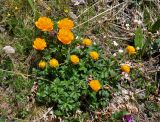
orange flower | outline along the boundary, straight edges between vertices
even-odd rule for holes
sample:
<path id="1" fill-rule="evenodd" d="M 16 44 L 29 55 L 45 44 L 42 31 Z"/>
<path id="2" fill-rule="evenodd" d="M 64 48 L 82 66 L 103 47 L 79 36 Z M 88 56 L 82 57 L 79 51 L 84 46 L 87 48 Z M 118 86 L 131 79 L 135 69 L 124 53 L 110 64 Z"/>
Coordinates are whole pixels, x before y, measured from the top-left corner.
<path id="1" fill-rule="evenodd" d="M 70 44 L 71 42 L 74 38 L 74 37 L 73 33 L 69 30 L 64 29 L 60 29 L 57 36 L 58 36 L 59 41 L 60 41 L 64 44 Z"/>
<path id="2" fill-rule="evenodd" d="M 121 66 L 121 70 L 124 72 L 129 73 L 130 71 L 130 66 L 126 64 L 122 65 Z"/>
<path id="3" fill-rule="evenodd" d="M 37 50 L 45 50 L 43 49 L 47 46 L 45 40 L 40 38 L 36 38 L 36 39 L 33 43 L 33 47 Z"/>
<path id="4" fill-rule="evenodd" d="M 74 26 L 74 22 L 71 20 L 67 18 L 65 18 L 63 19 L 59 21 L 58 20 L 58 25 L 59 29 L 66 29 L 71 30 Z"/>
<path id="5" fill-rule="evenodd" d="M 88 46 L 92 45 L 92 40 L 86 38 L 82 40 L 84 41 L 83 42 L 82 41 L 83 45 Z"/>
<path id="6" fill-rule="evenodd" d="M 41 30 L 44 31 L 49 31 L 53 30 L 53 26 L 54 24 L 50 18 L 45 17 L 41 17 L 38 19 L 39 20 L 35 22 L 36 27 Z"/>
<path id="7" fill-rule="evenodd" d="M 89 83 L 89 85 L 92 89 L 93 91 L 97 92 L 101 89 L 101 85 L 99 81 L 97 80 L 91 80 Z"/>
<path id="8" fill-rule="evenodd" d="M 39 68 L 44 69 L 46 66 L 46 62 L 44 61 L 40 61 L 38 65 Z"/>
<path id="9" fill-rule="evenodd" d="M 95 51 L 93 51 L 89 53 L 92 59 L 97 60 L 99 59 L 99 54 Z"/>
<path id="10" fill-rule="evenodd" d="M 71 54 L 70 59 L 73 64 L 78 64 L 79 63 L 79 59 L 78 56 L 74 55 L 72 55 Z"/>
<path id="11" fill-rule="evenodd" d="M 135 54 L 136 53 L 136 49 L 132 46 L 128 45 L 126 49 L 126 51 L 130 54 Z"/>
<path id="12" fill-rule="evenodd" d="M 49 63 L 52 68 L 55 68 L 59 66 L 59 64 L 57 60 L 53 58 L 54 59 L 51 59 Z"/>

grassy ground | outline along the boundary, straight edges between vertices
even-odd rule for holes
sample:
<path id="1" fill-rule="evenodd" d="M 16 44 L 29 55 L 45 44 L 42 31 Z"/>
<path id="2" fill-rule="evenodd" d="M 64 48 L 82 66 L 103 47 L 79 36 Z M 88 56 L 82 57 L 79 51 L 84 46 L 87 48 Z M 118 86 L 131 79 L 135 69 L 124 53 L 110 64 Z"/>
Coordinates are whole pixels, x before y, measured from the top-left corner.
<path id="1" fill-rule="evenodd" d="M 41 78 L 32 74 L 31 70 L 33 61 L 35 56 L 35 52 L 31 45 L 36 36 L 36 29 L 34 22 L 41 16 L 48 16 L 54 21 L 67 17 L 71 18 L 75 22 L 75 26 L 73 32 L 78 34 L 79 37 L 88 37 L 103 47 L 107 55 L 115 55 L 117 61 L 121 64 L 125 62 L 130 62 L 133 70 L 129 76 L 122 76 L 122 79 L 119 84 L 119 91 L 113 94 L 113 97 L 108 106 L 98 113 L 76 113 L 72 116 L 68 117 L 62 117 L 61 119 L 80 121 L 122 121 L 121 117 L 122 111 L 126 110 L 133 115 L 134 120 L 141 122 L 158 122 L 160 119 L 160 98 L 158 93 L 158 89 L 160 81 L 159 63 L 160 25 L 160 12 L 160 2 L 156 0 L 151 1 L 139 0 L 124 1 L 118 0 L 113 1 L 105 0 L 88 0 L 78 5 L 74 5 L 74 2 L 67 0 L 1 0 L 0 3 L 0 76 L 0 121 L 6 120 L 25 121 L 31 121 L 35 120 L 50 121 L 44 119 L 48 119 L 55 121 L 59 119 L 53 115 L 51 108 L 45 105 L 41 106 L 37 104 L 34 98 L 34 91 L 36 88 L 36 80 Z M 134 46 L 139 45 L 139 43 L 142 39 L 145 40 L 143 50 L 139 50 L 138 54 L 134 58 L 120 55 L 119 51 L 120 49 L 124 49 L 128 44 Z M 6 54 L 2 48 L 8 45 L 14 47 L 16 52 L 13 54 Z M 114 41 L 118 44 L 117 45 L 113 43 Z M 51 119 L 52 116 L 55 120 Z M 139 26 L 139 31 L 137 28 Z"/>

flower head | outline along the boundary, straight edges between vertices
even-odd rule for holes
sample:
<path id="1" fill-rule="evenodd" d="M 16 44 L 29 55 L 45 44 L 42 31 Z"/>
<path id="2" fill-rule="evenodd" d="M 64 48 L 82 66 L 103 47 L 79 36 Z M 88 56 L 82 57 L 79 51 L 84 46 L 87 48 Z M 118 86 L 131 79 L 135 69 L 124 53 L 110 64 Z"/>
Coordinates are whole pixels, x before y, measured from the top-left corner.
<path id="1" fill-rule="evenodd" d="M 122 64 L 124 65 L 121 65 L 121 70 L 124 72 L 129 73 L 130 71 L 130 66 L 126 64 Z"/>
<path id="2" fill-rule="evenodd" d="M 126 49 L 126 51 L 130 54 L 135 54 L 136 53 L 136 49 L 132 46 L 128 45 Z"/>
<path id="3" fill-rule="evenodd" d="M 59 64 L 57 60 L 53 58 L 54 59 L 51 59 L 49 63 L 52 68 L 55 68 L 59 66 Z"/>
<path id="4" fill-rule="evenodd" d="M 49 31 L 53 30 L 53 26 L 54 24 L 50 18 L 45 17 L 41 17 L 38 19 L 39 20 L 35 22 L 36 27 L 42 31 Z"/>
<path id="5" fill-rule="evenodd" d="M 59 21 L 58 20 L 58 25 L 59 29 L 66 29 L 71 30 L 74 26 L 74 22 L 71 20 L 67 18 L 65 18 L 63 19 Z"/>
<path id="6" fill-rule="evenodd" d="M 84 41 L 83 42 L 82 41 L 83 45 L 88 46 L 92 45 L 92 40 L 86 38 L 82 40 Z"/>
<path id="7" fill-rule="evenodd" d="M 46 62 L 45 61 L 41 61 L 38 63 L 38 67 L 42 69 L 44 69 L 46 66 Z"/>
<path id="8" fill-rule="evenodd" d="M 118 50 L 119 53 L 123 53 L 123 50 L 121 49 Z"/>
<path id="9" fill-rule="evenodd" d="M 73 0 L 71 1 L 75 4 L 74 5 L 84 4 L 86 2 L 83 0 Z"/>
<path id="10" fill-rule="evenodd" d="M 99 59 L 99 55 L 96 51 L 92 51 L 89 53 L 91 58 L 95 60 L 98 60 Z"/>
<path id="11" fill-rule="evenodd" d="M 97 92 L 101 89 L 101 85 L 99 81 L 97 80 L 91 80 L 89 83 L 89 85 L 92 89 L 93 91 Z"/>
<path id="12" fill-rule="evenodd" d="M 64 29 L 60 29 L 57 36 L 58 36 L 58 40 L 64 44 L 70 44 L 71 42 L 74 38 L 74 37 L 73 33 L 69 30 Z"/>
<path id="13" fill-rule="evenodd" d="M 37 50 L 45 50 L 43 49 L 47 46 L 45 40 L 40 38 L 36 38 L 36 39 L 33 43 L 33 47 Z"/>
<path id="14" fill-rule="evenodd" d="M 79 63 L 79 59 L 77 55 L 72 55 L 71 54 L 70 59 L 73 64 L 78 64 Z"/>
<path id="15" fill-rule="evenodd" d="M 118 46 L 118 43 L 115 41 L 113 41 L 114 46 Z"/>

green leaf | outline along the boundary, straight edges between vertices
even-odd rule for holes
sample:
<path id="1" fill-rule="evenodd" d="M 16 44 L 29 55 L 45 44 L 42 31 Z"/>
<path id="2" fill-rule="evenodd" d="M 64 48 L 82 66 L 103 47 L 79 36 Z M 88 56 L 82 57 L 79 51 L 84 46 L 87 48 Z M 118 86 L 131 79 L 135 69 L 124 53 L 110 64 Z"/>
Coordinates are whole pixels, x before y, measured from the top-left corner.
<path id="1" fill-rule="evenodd" d="M 160 18 L 152 25 L 151 30 L 151 32 L 154 33 L 159 30 L 160 30 Z"/>
<path id="2" fill-rule="evenodd" d="M 157 45 L 160 46 L 160 39 L 159 37 L 156 41 Z"/>
<path id="3" fill-rule="evenodd" d="M 118 74 L 113 70 L 109 70 L 110 76 L 112 77 L 114 77 Z"/>
<path id="4" fill-rule="evenodd" d="M 136 48 L 139 47 L 141 49 L 143 47 L 144 43 L 144 37 L 143 32 L 141 28 L 142 27 L 138 27 L 135 32 L 135 36 L 134 43 Z"/>
<path id="5" fill-rule="evenodd" d="M 121 118 L 129 112 L 125 111 L 119 111 L 121 112 L 116 112 L 112 114 L 112 118 L 115 119 L 120 119 Z"/>
<path id="6" fill-rule="evenodd" d="M 35 7 L 32 0 L 28 0 L 28 2 L 31 7 L 33 11 L 34 13 L 35 11 Z"/>
<path id="7" fill-rule="evenodd" d="M 38 13 L 36 9 L 36 5 L 35 7 L 34 2 L 33 0 L 28 0 L 28 2 L 31 7 L 34 14 L 34 18 L 36 18 Z"/>
<path id="8" fill-rule="evenodd" d="M 0 122 L 7 122 L 7 120 L 3 118 L 0 118 Z"/>
<path id="9" fill-rule="evenodd" d="M 152 41 L 150 40 L 152 39 L 147 39 L 145 42 L 141 52 L 141 56 L 142 56 L 147 52 L 149 48 L 148 48 Z"/>
<path id="10" fill-rule="evenodd" d="M 63 113 L 61 111 L 55 110 L 54 113 L 59 116 L 63 115 Z"/>

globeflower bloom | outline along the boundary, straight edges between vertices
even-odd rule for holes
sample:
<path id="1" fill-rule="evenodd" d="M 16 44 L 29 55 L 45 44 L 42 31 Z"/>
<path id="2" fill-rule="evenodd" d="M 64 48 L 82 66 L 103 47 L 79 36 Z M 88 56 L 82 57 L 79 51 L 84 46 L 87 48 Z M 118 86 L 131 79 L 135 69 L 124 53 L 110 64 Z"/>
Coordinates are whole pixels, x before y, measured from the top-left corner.
<path id="1" fill-rule="evenodd" d="M 38 19 L 39 20 L 35 22 L 36 27 L 42 31 L 49 31 L 53 30 L 53 28 L 54 24 L 50 18 L 45 17 L 41 17 Z"/>
<path id="2" fill-rule="evenodd" d="M 101 85 L 99 81 L 97 80 L 91 80 L 89 83 L 89 85 L 92 89 L 93 91 L 97 92 L 101 89 Z"/>
<path id="3" fill-rule="evenodd" d="M 74 37 L 73 33 L 69 30 L 64 29 L 60 29 L 57 36 L 59 41 L 63 43 L 64 44 L 70 44 L 71 42 L 74 38 Z"/>
<path id="4" fill-rule="evenodd" d="M 132 46 L 128 45 L 126 49 L 126 51 L 130 54 L 135 54 L 136 53 L 136 49 Z"/>
<path id="5" fill-rule="evenodd" d="M 74 26 L 74 22 L 71 20 L 67 18 L 65 18 L 59 21 L 58 22 L 58 28 L 61 29 L 66 29 L 71 30 Z"/>
<path id="6" fill-rule="evenodd" d="M 47 47 L 45 40 L 40 38 L 36 38 L 34 42 L 33 43 L 33 48 L 35 48 L 37 50 L 44 50 L 45 47 Z"/>
<path id="7" fill-rule="evenodd" d="M 59 64 L 57 60 L 53 58 L 54 59 L 51 59 L 49 63 L 52 68 L 55 68 L 59 66 Z"/>
<path id="8" fill-rule="evenodd" d="M 38 67 L 42 69 L 44 69 L 46 66 L 46 62 L 45 61 L 41 61 L 38 63 Z"/>
<path id="9" fill-rule="evenodd" d="M 126 64 L 122 65 L 121 66 L 121 70 L 124 72 L 129 73 L 130 71 L 130 66 Z"/>
<path id="10" fill-rule="evenodd" d="M 94 60 L 98 60 L 99 59 L 99 55 L 96 51 L 92 51 L 89 53 L 91 58 Z"/>
<path id="11" fill-rule="evenodd" d="M 91 46 L 92 44 L 92 40 L 86 38 L 82 40 L 84 41 L 83 42 L 82 41 L 83 45 L 87 46 Z"/>
<path id="12" fill-rule="evenodd" d="M 79 63 L 79 59 L 77 55 L 72 55 L 71 54 L 70 59 L 73 64 L 78 64 Z"/>

